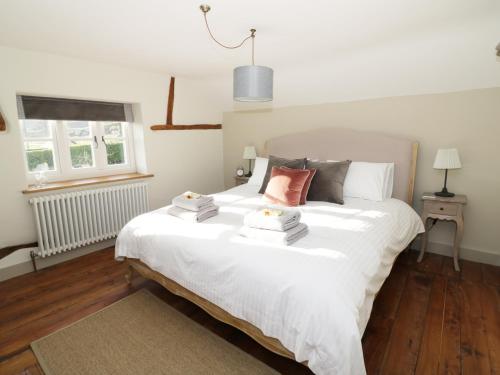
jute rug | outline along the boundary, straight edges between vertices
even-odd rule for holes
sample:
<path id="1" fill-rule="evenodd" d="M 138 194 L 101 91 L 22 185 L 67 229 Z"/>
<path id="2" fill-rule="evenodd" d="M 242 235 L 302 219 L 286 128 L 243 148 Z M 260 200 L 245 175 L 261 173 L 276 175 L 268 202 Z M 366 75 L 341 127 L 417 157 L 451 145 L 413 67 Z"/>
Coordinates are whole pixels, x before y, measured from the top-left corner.
<path id="1" fill-rule="evenodd" d="M 112 305 L 69 326 L 32 343 L 31 347 L 46 375 L 97 375 L 114 374 L 118 375 L 137 374 L 277 374 L 276 371 L 189 319 L 147 291 L 142 290 L 117 302 Z"/>

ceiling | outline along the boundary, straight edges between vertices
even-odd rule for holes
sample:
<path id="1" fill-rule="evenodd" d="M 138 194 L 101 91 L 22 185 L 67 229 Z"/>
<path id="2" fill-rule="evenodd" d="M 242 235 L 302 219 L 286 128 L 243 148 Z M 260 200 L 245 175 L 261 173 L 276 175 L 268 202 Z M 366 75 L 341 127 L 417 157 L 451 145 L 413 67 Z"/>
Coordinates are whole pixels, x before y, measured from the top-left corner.
<path id="1" fill-rule="evenodd" d="M 363 0 L 317 0 L 313 1 L 281 0 L 226 1 L 220 0 L 44 0 L 1 0 L 0 21 L 0 45 L 47 52 L 101 62 L 189 77 L 205 77 L 223 74 L 235 66 L 250 64 L 250 45 L 235 51 L 224 50 L 208 38 L 199 6 L 202 1 L 206 1 L 213 7 L 208 17 L 215 35 L 226 44 L 239 42 L 252 26 L 257 29 L 256 46 L 256 64 L 267 65 L 277 69 L 300 65 L 311 66 L 317 61 L 333 60 L 340 56 L 392 43 L 403 38 L 414 38 L 419 35 L 438 33 L 444 28 L 499 13 L 500 0 L 387 0 L 383 1 Z M 494 55 L 495 43 L 490 47 Z"/>

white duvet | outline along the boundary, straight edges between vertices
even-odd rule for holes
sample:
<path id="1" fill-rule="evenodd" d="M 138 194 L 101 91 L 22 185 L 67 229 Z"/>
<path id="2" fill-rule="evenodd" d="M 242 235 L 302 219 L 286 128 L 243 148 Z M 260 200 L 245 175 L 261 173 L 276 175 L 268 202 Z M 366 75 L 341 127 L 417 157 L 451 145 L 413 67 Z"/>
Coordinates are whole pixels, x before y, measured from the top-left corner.
<path id="1" fill-rule="evenodd" d="M 215 203 L 220 206 L 220 214 L 202 223 L 188 223 L 165 213 L 167 207 L 136 217 L 125 226 L 117 238 L 116 257 L 138 258 L 148 266 L 222 308 L 234 316 L 243 319 L 260 328 L 265 335 L 279 339 L 284 346 L 294 353 L 297 361 L 306 361 L 315 374 L 365 374 L 361 339 L 370 315 L 374 297 L 389 273 L 396 257 L 424 227 L 417 213 L 405 203 L 396 199 L 378 202 L 346 197 L 344 206 L 322 202 L 310 202 L 300 208 L 303 222 L 309 226 L 309 234 L 289 247 L 245 239 L 237 234 L 246 213 L 263 204 L 257 186 L 246 184 L 214 195 Z"/>

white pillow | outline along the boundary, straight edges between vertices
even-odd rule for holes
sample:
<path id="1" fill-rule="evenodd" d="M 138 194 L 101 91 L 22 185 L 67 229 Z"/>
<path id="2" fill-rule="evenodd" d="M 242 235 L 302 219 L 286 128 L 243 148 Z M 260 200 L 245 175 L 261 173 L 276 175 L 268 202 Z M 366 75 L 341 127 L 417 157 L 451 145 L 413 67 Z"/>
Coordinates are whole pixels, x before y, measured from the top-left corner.
<path id="1" fill-rule="evenodd" d="M 254 166 L 253 173 L 248 182 L 248 184 L 261 186 L 263 182 L 267 169 L 267 167 L 269 159 L 266 158 L 256 157 Z"/>
<path id="2" fill-rule="evenodd" d="M 343 187 L 343 196 L 348 197 L 361 198 L 376 201 L 382 201 L 391 198 L 393 187 L 394 163 L 381 163 L 359 162 L 352 162 L 349 167 Z"/>
<path id="3" fill-rule="evenodd" d="M 384 199 L 389 199 L 392 197 L 394 180 L 394 163 L 387 163 L 388 165 L 386 173 L 385 187 L 384 190 L 385 194 L 384 195 Z"/>

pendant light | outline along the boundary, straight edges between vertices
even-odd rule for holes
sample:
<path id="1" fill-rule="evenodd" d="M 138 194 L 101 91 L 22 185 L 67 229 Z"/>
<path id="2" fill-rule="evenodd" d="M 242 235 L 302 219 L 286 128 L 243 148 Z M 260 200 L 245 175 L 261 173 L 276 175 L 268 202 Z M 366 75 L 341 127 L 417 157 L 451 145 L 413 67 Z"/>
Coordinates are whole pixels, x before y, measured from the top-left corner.
<path id="1" fill-rule="evenodd" d="M 241 43 L 231 46 L 223 44 L 216 39 L 212 33 L 208 24 L 207 14 L 211 9 L 209 5 L 199 5 L 203 14 L 208 32 L 211 38 L 219 45 L 227 49 L 236 49 L 242 46 L 247 40 L 251 39 L 252 45 L 252 64 L 243 66 L 236 67 L 233 72 L 233 100 L 243 102 L 264 102 L 273 100 L 273 69 L 265 66 L 254 65 L 254 61 L 255 29 L 250 29 L 250 35 L 243 39 Z"/>

